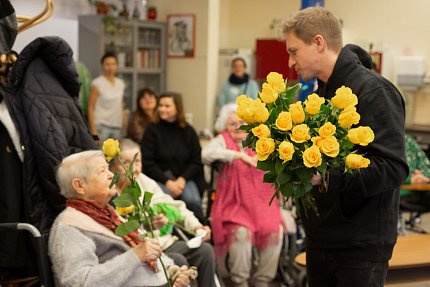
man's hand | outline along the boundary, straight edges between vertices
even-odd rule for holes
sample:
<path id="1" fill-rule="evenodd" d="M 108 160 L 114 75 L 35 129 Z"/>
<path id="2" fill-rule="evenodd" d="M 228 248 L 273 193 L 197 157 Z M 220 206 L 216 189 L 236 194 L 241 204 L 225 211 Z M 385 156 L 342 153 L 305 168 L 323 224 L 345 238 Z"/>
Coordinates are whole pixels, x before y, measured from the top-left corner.
<path id="1" fill-rule="evenodd" d="M 183 190 L 184 189 L 179 186 L 177 181 L 175 180 L 170 180 L 169 178 L 165 184 L 165 185 L 170 192 L 173 198 L 179 198 L 182 194 Z"/>
<path id="2" fill-rule="evenodd" d="M 154 260 L 158 258 L 161 254 L 161 248 L 158 242 L 158 240 L 154 239 L 146 239 L 133 248 L 133 250 L 138 257 L 141 262 L 143 263 L 149 260 Z"/>
<path id="3" fill-rule="evenodd" d="M 318 172 L 315 174 L 314 174 L 311 180 L 312 187 L 313 186 L 317 186 L 321 185 L 323 181 L 322 180 L 321 174 Z"/>

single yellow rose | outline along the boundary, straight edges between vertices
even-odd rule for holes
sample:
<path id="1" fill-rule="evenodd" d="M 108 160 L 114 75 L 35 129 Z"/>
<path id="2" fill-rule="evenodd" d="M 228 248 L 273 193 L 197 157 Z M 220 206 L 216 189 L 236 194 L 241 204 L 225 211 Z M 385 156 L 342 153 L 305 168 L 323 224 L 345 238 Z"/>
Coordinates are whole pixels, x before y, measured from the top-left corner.
<path id="1" fill-rule="evenodd" d="M 277 94 L 281 93 L 281 92 L 285 91 L 286 87 L 285 80 L 284 82 L 283 75 L 275 72 L 270 72 L 267 76 L 266 78 L 267 82 Z"/>
<path id="2" fill-rule="evenodd" d="M 327 122 L 322 126 L 320 127 L 318 131 L 319 135 L 323 138 L 334 135 L 336 131 L 336 126 L 329 122 Z"/>
<path id="3" fill-rule="evenodd" d="M 285 131 L 291 130 L 292 126 L 292 118 L 290 113 L 288 112 L 280 112 L 278 116 L 275 123 L 277 128 L 280 130 Z"/>
<path id="4" fill-rule="evenodd" d="M 321 152 L 330 157 L 335 157 L 339 154 L 339 150 L 340 146 L 335 136 L 328 136 L 321 141 L 320 144 L 319 149 L 320 147 Z"/>
<path id="5" fill-rule="evenodd" d="M 373 131 L 370 127 L 366 126 L 359 126 L 361 127 L 354 128 L 349 130 L 348 133 L 347 137 L 350 142 L 354 144 L 358 144 L 364 146 L 366 146 L 374 140 L 374 135 Z"/>
<path id="6" fill-rule="evenodd" d="M 297 101 L 296 103 L 290 105 L 289 110 L 290 114 L 291 112 L 292 122 L 295 124 L 302 124 L 305 119 L 305 114 L 302 106 L 302 102 L 301 101 Z"/>
<path id="7" fill-rule="evenodd" d="M 263 124 L 260 124 L 260 125 L 252 129 L 252 133 L 257 137 L 259 138 L 263 137 L 267 138 L 270 137 L 271 132 L 267 125 Z"/>
<path id="8" fill-rule="evenodd" d="M 350 154 L 346 157 L 345 162 L 346 166 L 353 169 L 366 168 L 369 166 L 370 162 L 370 160 L 360 155 L 356 154 Z"/>
<path id="9" fill-rule="evenodd" d="M 264 103 L 269 104 L 275 102 L 278 97 L 278 93 L 267 83 L 263 83 L 262 87 L 262 91 L 259 95 L 259 96 Z"/>
<path id="10" fill-rule="evenodd" d="M 248 124 L 254 124 L 256 121 L 252 113 L 251 114 L 250 106 L 244 105 L 246 104 L 242 104 L 238 106 L 237 109 L 236 113 L 238 118 L 242 120 Z"/>
<path id="11" fill-rule="evenodd" d="M 250 100 L 253 100 L 249 98 L 245 95 L 241 95 L 237 97 L 236 100 L 236 104 L 238 105 L 245 104 L 249 103 Z"/>
<path id="12" fill-rule="evenodd" d="M 293 155 L 295 151 L 294 146 L 291 142 L 286 141 L 282 141 L 278 148 L 279 156 L 279 157 L 284 163 L 292 159 Z"/>
<path id="13" fill-rule="evenodd" d="M 257 157 L 259 161 L 263 161 L 267 159 L 270 154 L 272 154 L 275 149 L 275 141 L 271 138 L 260 138 L 256 143 L 256 149 Z"/>
<path id="14" fill-rule="evenodd" d="M 307 97 L 307 100 L 305 101 L 306 111 L 308 114 L 313 115 L 318 114 L 320 110 L 321 105 L 325 103 L 325 99 L 323 97 L 319 97 L 317 94 L 313 93 Z"/>
<path id="15" fill-rule="evenodd" d="M 115 140 L 111 138 L 109 138 L 103 142 L 102 150 L 106 156 L 107 160 L 109 161 L 119 154 L 120 153 L 119 142 L 118 140 Z"/>
<path id="16" fill-rule="evenodd" d="M 296 125 L 292 130 L 291 136 L 291 140 L 297 143 L 302 143 L 308 141 L 310 138 L 309 131 L 309 127 L 305 124 L 299 124 L 301 125 Z"/>
<path id="17" fill-rule="evenodd" d="M 131 205 L 127 207 L 117 207 L 115 208 L 118 213 L 119 214 L 123 216 L 125 216 L 129 214 L 134 212 L 134 205 Z"/>
<path id="18" fill-rule="evenodd" d="M 313 143 L 315 145 L 320 148 L 322 140 L 323 140 L 323 138 L 319 136 L 314 136 L 316 137 L 312 137 L 311 140 Z"/>
<path id="19" fill-rule="evenodd" d="M 260 99 L 256 98 L 251 104 L 251 112 L 253 115 L 256 122 L 258 122 L 262 123 L 266 122 L 269 117 L 269 112 L 264 103 L 262 103 Z"/>
<path id="20" fill-rule="evenodd" d="M 336 94 L 335 95 L 331 100 L 331 102 L 333 106 L 339 109 L 343 109 L 349 106 L 354 106 L 358 104 L 358 99 L 356 95 L 352 93 L 352 91 L 349 87 L 342 86 L 336 90 Z"/>
<path id="21" fill-rule="evenodd" d="M 303 153 L 303 161 L 305 166 L 309 168 L 316 167 L 320 166 L 322 162 L 322 156 L 320 151 L 318 147 L 314 145 L 305 150 Z"/>
<path id="22" fill-rule="evenodd" d="M 358 124 L 360 119 L 360 115 L 356 112 L 356 108 L 353 106 L 348 106 L 341 112 L 338 118 L 339 125 L 343 128 L 347 129 L 348 128 L 355 124 Z"/>

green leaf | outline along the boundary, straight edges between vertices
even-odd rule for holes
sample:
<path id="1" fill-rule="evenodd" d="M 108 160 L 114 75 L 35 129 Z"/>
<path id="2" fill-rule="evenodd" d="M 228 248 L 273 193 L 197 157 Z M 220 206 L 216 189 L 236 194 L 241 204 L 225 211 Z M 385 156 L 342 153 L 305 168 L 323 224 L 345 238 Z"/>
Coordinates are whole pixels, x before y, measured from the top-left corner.
<path id="1" fill-rule="evenodd" d="M 147 233 L 139 234 L 138 238 L 148 238 L 149 236 L 150 235 L 146 232 Z"/>
<path id="2" fill-rule="evenodd" d="M 139 225 L 139 221 L 135 220 L 130 220 L 128 221 L 123 223 L 118 226 L 115 231 L 115 235 L 120 236 L 124 236 L 138 229 Z"/>
<path id="3" fill-rule="evenodd" d="M 118 181 L 120 177 L 120 174 L 119 173 L 115 173 L 109 186 L 109 189 L 111 189 Z"/>
<path id="4" fill-rule="evenodd" d="M 114 199 L 113 201 L 116 207 L 128 207 L 133 204 L 133 199 L 129 193 L 126 193 L 122 192 L 121 195 Z"/>
<path id="5" fill-rule="evenodd" d="M 301 181 L 302 182 L 306 182 L 310 181 L 313 175 L 313 170 L 308 168 L 300 168 L 295 171 L 295 172 Z"/>
<path id="6" fill-rule="evenodd" d="M 276 120 L 279 113 L 279 111 L 275 108 L 273 108 L 270 113 L 269 117 L 267 121 L 269 123 L 274 123 Z"/>
<path id="7" fill-rule="evenodd" d="M 237 129 L 247 131 L 251 130 L 254 126 L 255 125 L 242 125 Z"/>
<path id="8" fill-rule="evenodd" d="M 249 133 L 246 138 L 242 143 L 243 147 L 246 147 L 251 146 L 251 145 L 254 140 L 255 136 L 251 133 Z"/>
<path id="9" fill-rule="evenodd" d="M 322 164 L 318 167 L 316 168 L 318 172 L 319 172 L 324 176 L 326 172 L 327 168 L 327 164 L 326 160 L 322 160 Z"/>
<path id="10" fill-rule="evenodd" d="M 275 162 L 275 170 L 277 174 L 278 174 L 282 173 L 286 166 L 286 164 L 284 164 L 278 157 Z"/>
<path id="11" fill-rule="evenodd" d="M 128 172 L 130 176 L 130 180 L 131 178 L 132 180 L 134 171 L 133 169 L 135 161 L 139 153 L 138 151 L 136 154 L 135 152 L 135 154 L 132 161 L 131 162 L 129 166 Z"/>
<path id="12" fill-rule="evenodd" d="M 297 84 L 292 87 L 287 89 L 285 93 L 285 95 L 287 99 L 292 99 L 296 96 L 297 92 L 301 89 L 302 84 L 299 83 Z"/>
<path id="13" fill-rule="evenodd" d="M 275 182 L 277 176 L 275 176 L 277 175 L 270 172 L 266 172 L 263 177 L 263 182 L 271 183 Z"/>
<path id="14" fill-rule="evenodd" d="M 269 171 L 273 169 L 273 164 L 272 160 L 268 159 L 264 161 L 258 161 L 257 164 L 257 168 L 264 171 Z"/>
<path id="15" fill-rule="evenodd" d="M 146 191 L 144 193 L 144 199 L 143 201 L 144 205 L 149 207 L 153 194 L 153 193 Z"/>
<path id="16" fill-rule="evenodd" d="M 282 185 L 290 181 L 291 181 L 291 177 L 290 174 L 284 171 L 285 172 L 283 172 L 279 174 L 278 173 L 277 182 L 281 185 Z"/>
<path id="17" fill-rule="evenodd" d="M 269 202 L 269 207 L 271 205 L 273 201 L 278 195 L 278 190 L 276 190 L 273 194 Z"/>

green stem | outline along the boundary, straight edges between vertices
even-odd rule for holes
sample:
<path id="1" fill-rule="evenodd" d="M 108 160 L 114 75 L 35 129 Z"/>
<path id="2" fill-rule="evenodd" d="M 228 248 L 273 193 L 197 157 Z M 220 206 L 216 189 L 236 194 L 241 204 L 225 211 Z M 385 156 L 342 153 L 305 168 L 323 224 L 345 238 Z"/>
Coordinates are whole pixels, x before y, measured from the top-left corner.
<path id="1" fill-rule="evenodd" d="M 185 228 L 184 226 L 178 223 L 173 223 L 182 230 L 194 236 L 194 237 L 198 235 L 195 233 L 195 232 Z"/>

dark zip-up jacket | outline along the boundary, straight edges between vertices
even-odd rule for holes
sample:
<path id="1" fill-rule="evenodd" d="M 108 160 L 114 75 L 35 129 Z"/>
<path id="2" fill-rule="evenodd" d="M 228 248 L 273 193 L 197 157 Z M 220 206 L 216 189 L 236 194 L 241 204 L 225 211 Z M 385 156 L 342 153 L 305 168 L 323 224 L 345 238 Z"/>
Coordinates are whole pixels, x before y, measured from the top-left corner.
<path id="1" fill-rule="evenodd" d="M 307 238 L 308 248 L 317 248 L 334 252 L 342 256 L 367 261 L 385 261 L 391 258 L 392 250 L 396 241 L 399 206 L 399 187 L 408 174 L 408 167 L 405 157 L 404 128 L 405 120 L 405 108 L 404 101 L 399 91 L 386 79 L 370 70 L 370 57 L 366 51 L 355 45 L 346 45 L 341 51 L 329 80 L 325 83 L 319 81 L 319 87 L 317 93 L 328 100 L 334 96 L 337 89 L 343 85 L 351 88 L 358 98 L 357 112 L 361 115 L 359 126 L 370 126 L 375 133 L 375 141 L 365 147 L 357 147 L 358 151 L 370 159 L 371 163 L 368 167 L 352 174 L 347 174 L 343 172 L 344 167 L 329 170 L 329 185 L 327 193 L 316 193 L 316 202 L 320 216 L 303 217 Z"/>

